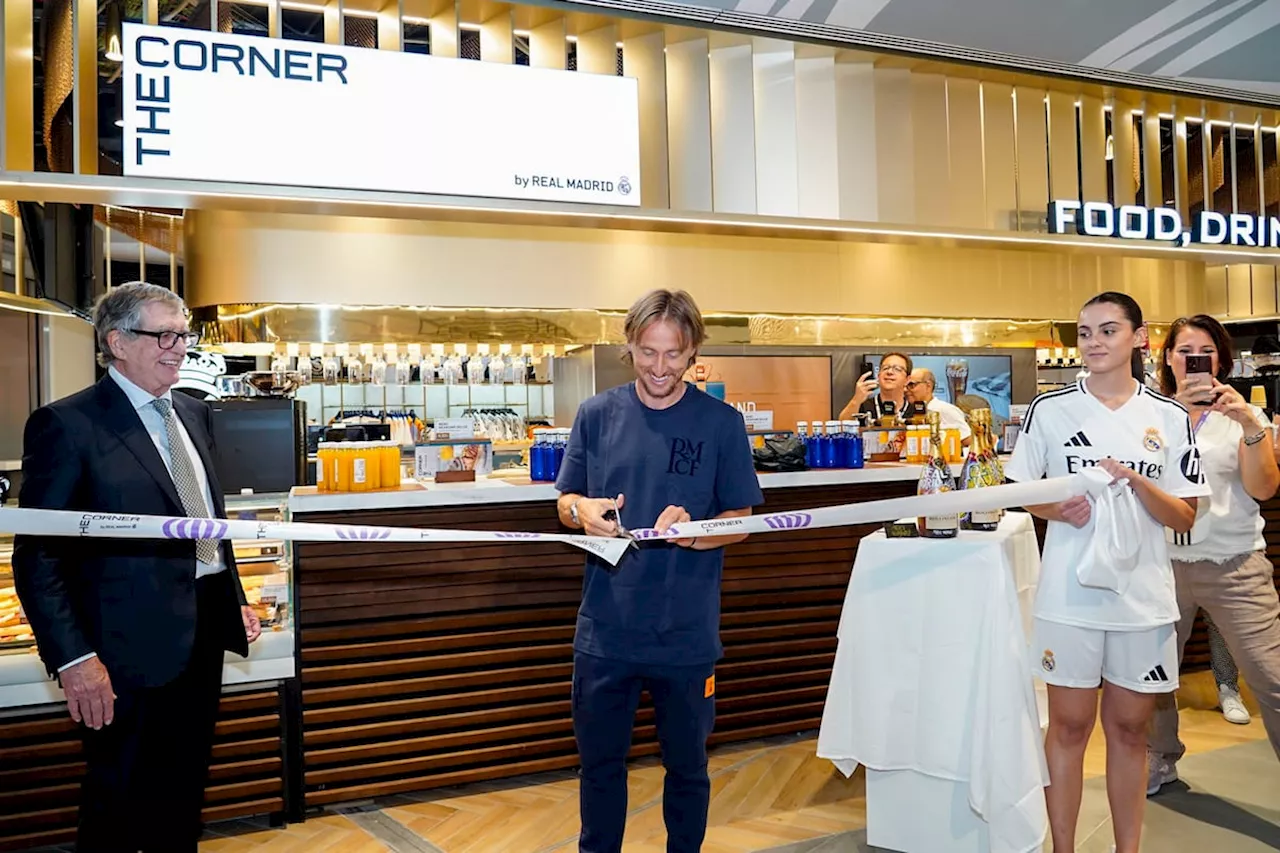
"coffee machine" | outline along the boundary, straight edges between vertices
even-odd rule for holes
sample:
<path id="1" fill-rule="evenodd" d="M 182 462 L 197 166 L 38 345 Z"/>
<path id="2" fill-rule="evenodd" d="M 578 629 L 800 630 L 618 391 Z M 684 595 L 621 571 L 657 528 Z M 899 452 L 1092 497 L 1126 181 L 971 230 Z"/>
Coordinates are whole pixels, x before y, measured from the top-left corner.
<path id="1" fill-rule="evenodd" d="M 1253 375 L 1229 377 L 1228 383 L 1240 393 L 1246 401 L 1263 408 L 1268 418 L 1272 418 L 1280 407 L 1280 338 L 1273 334 L 1263 334 L 1254 341 L 1251 358 Z"/>
<path id="2" fill-rule="evenodd" d="M 224 398 L 208 401 L 212 414 L 214 438 L 218 453 L 216 469 L 223 488 L 227 494 L 288 492 L 293 486 L 308 484 L 306 403 L 292 396 L 303 380 L 299 374 L 276 371 L 255 371 L 232 377 L 220 377 L 219 386 Z"/>

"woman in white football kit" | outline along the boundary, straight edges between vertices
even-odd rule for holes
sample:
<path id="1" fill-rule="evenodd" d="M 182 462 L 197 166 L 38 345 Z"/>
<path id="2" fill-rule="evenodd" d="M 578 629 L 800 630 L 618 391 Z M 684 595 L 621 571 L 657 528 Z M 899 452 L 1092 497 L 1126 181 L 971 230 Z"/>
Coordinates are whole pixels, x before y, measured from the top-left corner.
<path id="1" fill-rule="evenodd" d="M 1256 696 L 1273 749 L 1280 757 L 1280 602 L 1274 582 L 1272 565 L 1266 554 L 1259 503 L 1274 496 L 1280 481 L 1270 427 L 1261 410 L 1248 404 L 1233 388 L 1220 382 L 1231 373 L 1232 357 L 1230 337 L 1218 321 L 1203 315 L 1177 320 L 1170 329 L 1161 370 L 1162 387 L 1189 407 L 1212 496 L 1189 535 L 1178 535 L 1171 547 L 1180 616 L 1176 629 L 1180 656 L 1200 607 L 1213 619 Z M 1178 715 L 1172 696 L 1159 701 L 1150 740 L 1149 795 L 1177 778 L 1176 763 L 1185 750 L 1178 737 Z M 1187 355 L 1210 356 L 1210 388 L 1186 374 Z"/>
<path id="2" fill-rule="evenodd" d="M 1041 395 L 1030 405 L 1006 475 L 1017 482 L 1065 476 L 1096 465 L 1118 481 L 1127 481 L 1137 499 L 1140 540 L 1135 566 L 1110 583 L 1122 591 L 1082 584 L 1077 571 L 1096 559 L 1092 504 L 1087 496 L 1057 504 L 1026 507 L 1032 514 L 1049 521 L 1035 606 L 1033 659 L 1038 676 L 1048 684 L 1050 718 L 1046 746 L 1051 780 L 1045 792 L 1055 852 L 1075 851 L 1075 831 L 1082 795 L 1084 753 L 1098 714 L 1098 686 L 1102 686 L 1101 718 L 1107 745 L 1106 777 L 1117 853 L 1138 853 L 1147 778 L 1147 731 L 1157 696 L 1177 687 L 1177 650 L 1174 626 L 1179 614 L 1164 529 L 1186 532 L 1194 525 L 1196 499 L 1207 494 L 1189 416 L 1181 405 L 1149 389 L 1134 377 L 1147 336 L 1140 307 L 1127 295 L 1107 291 L 1086 302 L 1078 317 L 1078 345 L 1090 375 L 1063 389 Z"/>

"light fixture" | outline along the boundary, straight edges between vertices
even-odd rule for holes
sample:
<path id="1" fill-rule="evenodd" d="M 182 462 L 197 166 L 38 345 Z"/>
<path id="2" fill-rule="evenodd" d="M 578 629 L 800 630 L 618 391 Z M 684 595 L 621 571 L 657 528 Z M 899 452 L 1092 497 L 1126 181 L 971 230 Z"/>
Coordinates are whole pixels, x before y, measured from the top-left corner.
<path id="1" fill-rule="evenodd" d="M 106 46 L 105 59 L 112 62 L 123 62 L 121 39 L 121 20 L 119 0 L 109 0 L 106 11 L 105 42 Z"/>
<path id="2" fill-rule="evenodd" d="M 1105 159 L 1108 161 L 1114 161 L 1114 142 L 1113 135 L 1109 134 L 1106 139 L 1105 154 Z"/>

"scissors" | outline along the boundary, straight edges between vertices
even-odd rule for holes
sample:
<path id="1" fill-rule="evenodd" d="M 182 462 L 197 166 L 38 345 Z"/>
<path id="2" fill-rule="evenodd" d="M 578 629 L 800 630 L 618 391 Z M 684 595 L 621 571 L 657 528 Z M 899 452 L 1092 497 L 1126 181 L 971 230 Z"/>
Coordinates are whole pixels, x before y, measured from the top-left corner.
<path id="1" fill-rule="evenodd" d="M 602 516 L 604 520 L 614 522 L 617 529 L 617 536 L 628 539 L 630 547 L 639 550 L 639 545 L 634 535 L 622 525 L 617 507 L 616 500 L 612 500 L 613 508 L 605 512 Z"/>

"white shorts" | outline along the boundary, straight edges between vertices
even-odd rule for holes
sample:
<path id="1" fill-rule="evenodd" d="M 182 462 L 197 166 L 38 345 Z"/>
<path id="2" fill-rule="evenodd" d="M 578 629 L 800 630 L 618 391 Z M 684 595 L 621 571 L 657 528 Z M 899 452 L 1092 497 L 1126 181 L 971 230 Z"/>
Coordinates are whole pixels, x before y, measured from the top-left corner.
<path id="1" fill-rule="evenodd" d="M 1113 631 L 1062 624 L 1035 618 L 1033 631 L 1032 666 L 1034 674 L 1047 684 L 1071 688 L 1097 688 L 1103 680 L 1138 693 L 1160 694 L 1173 692 L 1178 686 L 1178 663 L 1176 629 L 1173 624 L 1132 632 Z"/>

